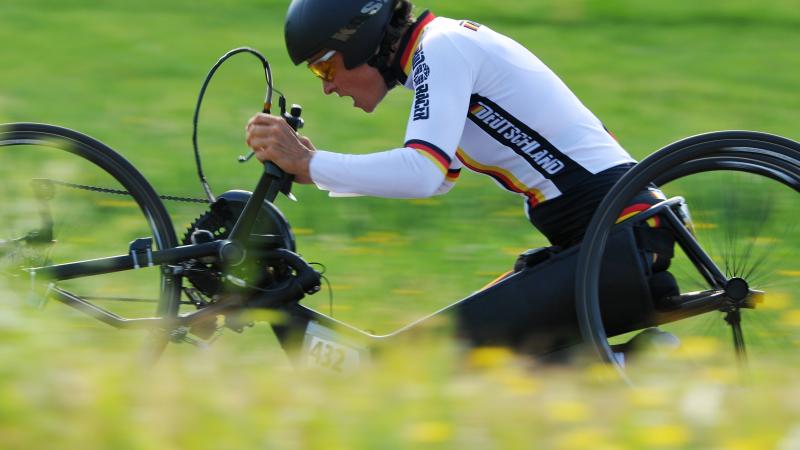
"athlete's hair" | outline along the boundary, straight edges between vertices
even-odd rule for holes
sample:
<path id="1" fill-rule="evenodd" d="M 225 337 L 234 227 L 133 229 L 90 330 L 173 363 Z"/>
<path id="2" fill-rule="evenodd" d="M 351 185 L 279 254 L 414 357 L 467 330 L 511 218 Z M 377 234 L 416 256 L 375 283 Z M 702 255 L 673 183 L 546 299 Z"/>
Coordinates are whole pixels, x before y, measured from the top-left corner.
<path id="1" fill-rule="evenodd" d="M 409 0 L 398 0 L 395 6 L 394 13 L 387 26 L 387 29 L 379 49 L 378 54 L 386 53 L 390 57 L 394 56 L 406 31 L 414 23 L 415 19 L 412 13 L 413 5 Z"/>
<path id="2" fill-rule="evenodd" d="M 373 57 L 369 59 L 368 64 L 378 69 L 386 82 L 387 86 L 391 89 L 397 82 L 396 75 L 391 73 L 391 67 L 393 62 L 397 55 L 401 41 L 406 32 L 414 23 L 415 19 L 412 13 L 413 5 L 410 0 L 397 0 L 395 4 L 393 14 L 389 22 L 385 33 L 377 52 Z"/>

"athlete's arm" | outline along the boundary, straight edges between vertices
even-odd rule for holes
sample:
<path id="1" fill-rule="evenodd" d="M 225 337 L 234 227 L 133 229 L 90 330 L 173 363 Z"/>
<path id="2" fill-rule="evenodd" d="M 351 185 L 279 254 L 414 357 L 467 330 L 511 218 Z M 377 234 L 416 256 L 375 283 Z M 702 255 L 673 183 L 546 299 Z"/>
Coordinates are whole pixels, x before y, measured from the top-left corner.
<path id="1" fill-rule="evenodd" d="M 456 149 L 462 133 L 473 82 L 472 68 L 445 34 L 424 37 L 422 44 L 414 55 L 409 76 L 415 91 L 413 106 L 409 116 L 405 147 L 366 155 L 356 155 L 317 151 L 311 155 L 309 170 L 310 178 L 319 188 L 341 194 L 353 194 L 397 198 L 421 198 L 444 193 L 450 190 L 462 166 L 455 157 Z"/>
<path id="2" fill-rule="evenodd" d="M 311 180 L 321 189 L 341 194 L 354 194 L 393 198 L 423 198 L 437 194 L 446 179 L 426 158 L 410 148 L 399 148 L 386 151 L 362 155 L 344 154 L 317 150 L 310 161 Z"/>
<path id="3" fill-rule="evenodd" d="M 414 100 L 408 120 L 405 148 L 366 155 L 348 155 L 318 151 L 311 160 L 311 179 L 321 188 L 336 192 L 399 198 L 420 198 L 445 193 L 451 189 L 462 164 L 454 157 L 463 128 L 473 84 L 473 73 L 469 65 L 446 35 L 426 36 L 414 56 L 409 76 L 414 88 Z"/>
<path id="4" fill-rule="evenodd" d="M 399 198 L 422 198 L 447 192 L 455 179 L 453 168 L 447 178 L 423 153 L 410 147 L 397 149 L 365 155 L 349 155 L 316 150 L 308 139 L 295 133 L 280 117 L 260 114 L 253 118 L 248 126 L 247 142 L 254 150 L 259 161 L 271 160 L 288 172 L 294 174 L 297 182 L 306 183 L 313 182 L 322 189 L 342 194 L 352 194 Z"/>
<path id="5" fill-rule="evenodd" d="M 405 145 L 415 149 L 424 156 L 446 177 L 449 169 L 462 166 L 456 158 L 456 151 L 462 135 L 469 105 L 475 82 L 478 61 L 468 59 L 451 39 L 459 37 L 452 36 L 441 30 L 428 30 L 412 58 L 409 77 L 414 89 L 414 101 L 408 120 Z"/>

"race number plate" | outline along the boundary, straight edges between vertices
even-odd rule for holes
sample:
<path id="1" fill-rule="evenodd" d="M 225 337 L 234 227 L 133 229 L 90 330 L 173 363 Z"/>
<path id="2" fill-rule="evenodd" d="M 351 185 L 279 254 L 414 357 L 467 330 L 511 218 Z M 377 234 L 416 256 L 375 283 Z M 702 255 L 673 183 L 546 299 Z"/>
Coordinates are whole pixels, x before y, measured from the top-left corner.
<path id="1" fill-rule="evenodd" d="M 331 329 L 314 322 L 310 322 L 306 331 L 303 347 L 302 360 L 307 367 L 313 367 L 337 373 L 347 373 L 356 370 L 367 359 L 367 353 L 365 349 L 344 341 L 340 335 Z"/>

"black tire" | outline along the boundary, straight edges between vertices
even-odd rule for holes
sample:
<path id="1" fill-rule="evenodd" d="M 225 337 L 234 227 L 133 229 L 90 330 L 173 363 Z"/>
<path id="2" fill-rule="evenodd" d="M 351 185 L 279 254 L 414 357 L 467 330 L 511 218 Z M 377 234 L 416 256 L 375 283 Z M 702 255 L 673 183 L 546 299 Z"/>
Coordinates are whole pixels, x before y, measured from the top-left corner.
<path id="1" fill-rule="evenodd" d="M 755 234 L 771 226 L 770 218 L 796 220 L 800 207 L 793 195 L 800 191 L 800 144 L 789 139 L 762 133 L 742 131 L 728 131 L 699 135 L 671 144 L 648 157 L 626 174 L 611 190 L 598 208 L 589 225 L 580 251 L 576 281 L 576 311 L 584 340 L 589 343 L 601 360 L 614 366 L 625 380 L 632 382 L 625 366 L 612 350 L 601 313 L 599 294 L 600 270 L 609 235 L 619 214 L 635 195 L 651 183 L 661 186 L 669 198 L 672 194 L 670 188 L 681 183 L 692 187 L 691 181 L 703 177 L 725 176 L 724 185 L 717 190 L 720 198 L 731 198 L 741 195 L 779 192 L 780 197 L 742 203 L 734 201 L 717 208 L 717 219 L 724 213 L 726 227 L 737 225 L 728 223 L 741 221 L 748 234 L 734 235 L 736 242 L 730 242 L 735 255 L 719 255 L 719 266 L 727 265 L 724 271 L 727 278 L 752 278 L 752 270 L 765 268 L 764 259 L 775 256 L 775 248 L 754 249 L 759 237 Z M 788 244 L 788 248 L 775 245 L 763 247 L 781 247 L 777 265 L 796 262 L 791 253 L 800 250 L 797 226 L 792 223 L 782 223 L 771 228 L 773 233 L 784 231 L 778 237 Z M 775 330 L 760 338 L 765 341 L 773 340 L 778 345 L 798 346 L 795 333 L 790 340 Z M 712 183 L 705 183 L 696 188 L 686 190 L 688 196 L 713 195 L 715 189 Z M 788 301 L 794 312 L 800 307 L 800 285 Z M 742 325 L 760 309 L 756 308 L 740 316 Z M 697 240 L 702 248 L 714 245 L 698 233 Z M 744 344 L 735 343 L 740 357 L 744 355 Z M 775 207 L 782 208 L 783 215 L 771 216 Z M 709 228 L 721 228 L 720 224 L 708 224 Z M 739 184 L 740 178 L 753 184 Z M 747 279 L 750 288 L 759 288 Z M 686 292 L 679 279 L 680 292 Z M 691 210 L 693 201 L 687 198 Z M 738 258 L 751 261 L 732 261 Z M 736 173 L 736 180 L 728 179 Z M 795 266 L 783 268 L 785 272 Z"/>
<path id="2" fill-rule="evenodd" d="M 0 240 L 7 243 L 42 223 L 44 215 L 50 215 L 50 226 L 40 226 L 55 232 L 57 243 L 37 252 L 34 245 L 26 245 L 28 253 L 23 257 L 5 255 L 6 267 L 0 266 L 0 272 L 9 272 L 21 263 L 59 263 L 128 253 L 126 241 L 133 237 L 152 237 L 156 249 L 172 248 L 178 243 L 170 217 L 156 192 L 136 168 L 111 148 L 92 138 L 72 130 L 50 125 L 30 123 L 0 124 L 0 190 L 4 197 L 3 210 L 4 223 Z M 180 279 L 162 273 L 159 267 L 124 273 L 137 277 L 148 293 L 146 300 L 154 304 L 138 306 L 142 311 L 156 306 L 149 315 L 173 319 L 178 313 L 181 292 Z M 79 280 L 67 290 L 82 298 L 104 296 L 101 300 L 115 300 L 101 291 L 106 288 L 81 285 Z M 58 191 L 44 201 L 37 192 L 37 183 Z M 83 184 L 99 184 L 110 191 L 104 192 L 81 188 Z M 167 339 L 159 339 L 154 352 L 160 353 Z M 128 297 L 121 283 L 116 300 Z M 57 249 L 61 245 L 74 247 L 61 255 Z M 64 234 L 74 239 L 75 244 L 64 240 Z M 60 224 L 61 216 L 69 223 Z M 93 221 L 94 212 L 101 219 Z M 54 180 L 52 174 L 63 175 Z M 135 276 L 131 272 L 145 272 Z M 33 183 L 33 190 L 26 183 Z"/>

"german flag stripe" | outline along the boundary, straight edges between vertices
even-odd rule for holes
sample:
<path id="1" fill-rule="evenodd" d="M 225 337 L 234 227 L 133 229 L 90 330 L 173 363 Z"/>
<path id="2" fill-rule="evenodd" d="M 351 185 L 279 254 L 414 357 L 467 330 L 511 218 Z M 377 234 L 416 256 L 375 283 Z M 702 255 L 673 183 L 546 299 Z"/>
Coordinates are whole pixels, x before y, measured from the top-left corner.
<path id="1" fill-rule="evenodd" d="M 463 150 L 459 148 L 456 155 L 461 162 L 467 167 L 473 171 L 485 174 L 493 178 L 507 190 L 525 195 L 531 208 L 535 207 L 544 200 L 543 194 L 537 189 L 528 187 L 508 171 L 499 167 L 483 165 L 469 157 Z"/>
<path id="2" fill-rule="evenodd" d="M 418 46 L 422 35 L 422 32 L 429 23 L 434 20 L 436 16 L 432 13 L 426 12 L 417 24 L 408 41 L 408 44 L 402 54 L 400 61 L 400 66 L 407 77 L 407 75 L 411 72 L 412 58 L 414 52 Z"/>
<path id="3" fill-rule="evenodd" d="M 640 213 L 649 209 L 649 208 L 654 205 L 645 203 L 639 203 L 632 205 L 625 208 L 618 217 L 616 223 L 620 223 Z M 655 216 L 647 221 L 653 227 L 660 227 L 660 217 Z"/>
<path id="4" fill-rule="evenodd" d="M 485 107 L 479 103 L 475 103 L 477 104 L 472 105 L 470 109 L 469 108 L 469 113 L 474 115 L 485 109 Z"/>
<path id="5" fill-rule="evenodd" d="M 410 140 L 405 143 L 405 147 L 412 148 L 418 151 L 433 161 L 442 172 L 446 175 L 452 161 L 452 160 L 444 151 L 432 144 L 421 140 Z"/>
<path id="6" fill-rule="evenodd" d="M 460 177 L 461 169 L 448 169 L 446 177 L 446 181 L 449 182 L 454 182 Z"/>
<path id="7" fill-rule="evenodd" d="M 445 167 L 441 165 L 441 161 L 438 159 L 432 154 L 427 151 L 419 149 L 415 149 L 421 154 L 428 159 L 446 176 L 446 169 Z"/>
<path id="8" fill-rule="evenodd" d="M 478 31 L 481 25 L 471 21 L 461 21 L 460 25 L 473 31 Z"/>

